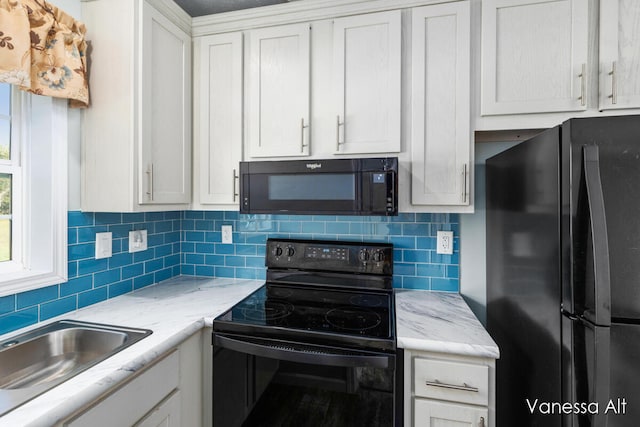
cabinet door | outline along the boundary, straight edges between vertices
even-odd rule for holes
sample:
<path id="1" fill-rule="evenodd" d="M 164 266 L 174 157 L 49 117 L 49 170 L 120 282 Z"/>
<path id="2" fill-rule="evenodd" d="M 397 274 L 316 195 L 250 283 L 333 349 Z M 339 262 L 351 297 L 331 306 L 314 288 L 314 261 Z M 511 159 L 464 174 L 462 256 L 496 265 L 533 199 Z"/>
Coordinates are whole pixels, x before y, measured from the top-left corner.
<path id="1" fill-rule="evenodd" d="M 401 10 L 388 12 L 375 13 L 337 19 L 334 22 L 334 85 L 336 104 L 336 152 L 345 154 L 358 153 L 400 152 L 401 70 Z"/>
<path id="2" fill-rule="evenodd" d="M 586 72 L 588 39 L 587 28 L 588 0 L 483 0 L 482 7 L 482 115 L 570 111 L 586 110 L 587 77 Z"/>
<path id="3" fill-rule="evenodd" d="M 181 408 L 180 391 L 176 389 L 172 394 L 154 408 L 142 419 L 133 426 L 135 427 L 181 427 Z"/>
<path id="4" fill-rule="evenodd" d="M 199 202 L 203 204 L 237 204 L 237 180 L 239 163 L 242 156 L 242 66 L 243 60 L 242 33 L 221 34 L 199 38 L 198 101 L 197 107 L 198 123 L 197 154 L 193 160 L 198 163 L 198 172 L 194 178 L 198 180 L 198 192 Z"/>
<path id="5" fill-rule="evenodd" d="M 310 54 L 310 24 L 295 24 L 254 30 L 249 33 L 249 67 L 247 135 L 250 157 L 299 156 L 309 155 Z"/>
<path id="6" fill-rule="evenodd" d="M 141 88 L 141 98 L 138 106 L 141 119 L 139 126 L 140 137 L 139 182 L 139 203 L 188 203 L 191 198 L 191 45 L 190 36 L 145 1 L 143 5 L 142 18 L 142 52 L 139 62 L 139 84 Z"/>
<path id="7" fill-rule="evenodd" d="M 488 412 L 486 407 L 478 407 L 466 405 L 442 403 L 424 399 L 414 399 L 414 427 L 485 427 L 489 425 L 488 420 Z"/>
<path id="8" fill-rule="evenodd" d="M 636 0 L 608 0 L 600 2 L 600 109 L 640 108 L 640 3 Z"/>
<path id="9" fill-rule="evenodd" d="M 412 187 L 411 204 L 416 205 L 469 205 L 469 169 L 471 142 L 470 113 L 470 11 L 468 1 L 445 4 L 421 7 L 412 10 L 412 126 L 411 143 Z"/>

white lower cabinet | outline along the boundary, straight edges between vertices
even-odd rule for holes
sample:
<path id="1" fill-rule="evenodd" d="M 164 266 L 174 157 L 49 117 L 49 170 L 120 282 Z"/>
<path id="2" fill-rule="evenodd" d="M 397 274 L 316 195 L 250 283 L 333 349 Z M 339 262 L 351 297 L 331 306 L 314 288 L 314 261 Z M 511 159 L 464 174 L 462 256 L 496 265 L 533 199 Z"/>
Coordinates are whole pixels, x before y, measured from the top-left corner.
<path id="1" fill-rule="evenodd" d="M 201 427 L 202 423 L 202 347 L 201 332 L 198 332 L 168 354 L 144 369 L 123 385 L 119 385 L 95 401 L 92 405 L 63 422 L 62 426 L 75 427 L 149 426 L 180 427 Z"/>
<path id="2" fill-rule="evenodd" d="M 486 408 L 481 408 L 473 406 L 447 403 L 437 402 L 425 399 L 415 399 L 414 406 L 414 426 L 418 427 L 483 427 L 487 426 L 488 412 Z"/>
<path id="3" fill-rule="evenodd" d="M 139 422 L 135 424 L 135 427 L 181 427 L 181 410 L 180 390 L 174 390 L 168 397 L 161 402 L 153 409 Z"/>
<path id="4" fill-rule="evenodd" d="M 485 427 L 494 426 L 495 400 L 495 359 L 405 350 L 405 427 Z"/>

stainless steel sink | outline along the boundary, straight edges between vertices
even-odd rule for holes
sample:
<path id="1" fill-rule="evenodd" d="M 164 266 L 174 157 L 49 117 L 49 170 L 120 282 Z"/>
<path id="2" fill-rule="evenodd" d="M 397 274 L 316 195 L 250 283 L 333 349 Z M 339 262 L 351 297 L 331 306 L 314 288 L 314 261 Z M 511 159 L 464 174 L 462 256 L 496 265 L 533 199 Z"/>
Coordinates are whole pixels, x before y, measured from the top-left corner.
<path id="1" fill-rule="evenodd" d="M 25 402 L 98 363 L 149 335 L 152 331 L 144 329 L 138 329 L 69 320 L 61 320 L 0 342 L 0 416 Z"/>

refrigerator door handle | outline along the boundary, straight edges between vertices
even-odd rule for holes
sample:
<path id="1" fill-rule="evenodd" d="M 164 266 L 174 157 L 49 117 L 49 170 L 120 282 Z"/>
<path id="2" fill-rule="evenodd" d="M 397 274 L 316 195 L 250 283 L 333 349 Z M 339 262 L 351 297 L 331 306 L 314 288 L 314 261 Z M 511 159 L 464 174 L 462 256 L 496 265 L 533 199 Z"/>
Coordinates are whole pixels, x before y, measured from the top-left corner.
<path id="1" fill-rule="evenodd" d="M 584 174 L 590 219 L 593 247 L 594 288 L 594 312 L 585 312 L 584 317 L 598 326 L 611 326 L 611 295 L 610 272 L 608 241 L 605 208 L 600 175 L 599 158 L 599 150 L 597 145 L 584 145 L 583 150 Z"/>

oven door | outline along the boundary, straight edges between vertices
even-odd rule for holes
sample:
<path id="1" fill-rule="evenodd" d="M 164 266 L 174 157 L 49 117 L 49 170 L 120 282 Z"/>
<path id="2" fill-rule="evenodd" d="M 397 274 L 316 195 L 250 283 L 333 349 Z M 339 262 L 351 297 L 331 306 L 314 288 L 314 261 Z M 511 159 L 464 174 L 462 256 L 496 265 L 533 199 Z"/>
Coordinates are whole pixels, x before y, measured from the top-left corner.
<path id="1" fill-rule="evenodd" d="M 213 337 L 214 350 L 213 369 L 213 413 L 214 427 L 253 426 L 296 426 L 307 425 L 330 426 L 400 426 L 402 413 L 402 376 L 395 364 L 403 359 L 393 354 L 350 350 L 332 347 L 303 344 L 279 340 L 215 333 Z"/>

